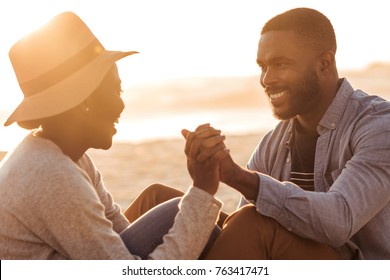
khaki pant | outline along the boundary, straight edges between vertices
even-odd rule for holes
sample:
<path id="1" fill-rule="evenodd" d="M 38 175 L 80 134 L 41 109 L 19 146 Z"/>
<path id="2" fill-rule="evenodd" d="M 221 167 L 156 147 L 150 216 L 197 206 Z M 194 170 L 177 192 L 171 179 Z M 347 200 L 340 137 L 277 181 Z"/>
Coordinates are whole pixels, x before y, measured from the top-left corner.
<path id="1" fill-rule="evenodd" d="M 203 255 L 205 259 L 234 259 L 238 260 L 257 259 L 277 259 L 281 260 L 296 259 L 306 260 L 313 259 L 341 259 L 341 256 L 332 248 L 328 246 L 299 236 L 287 230 L 275 220 L 260 214 L 253 205 L 246 205 L 229 216 L 224 213 L 221 214 L 218 224 L 222 229 L 220 234 L 207 253 Z M 163 185 L 156 184 L 150 186 L 138 197 L 135 200 L 123 214 L 132 222 L 150 209 L 159 204 L 172 198 L 182 196 L 183 192 Z"/>

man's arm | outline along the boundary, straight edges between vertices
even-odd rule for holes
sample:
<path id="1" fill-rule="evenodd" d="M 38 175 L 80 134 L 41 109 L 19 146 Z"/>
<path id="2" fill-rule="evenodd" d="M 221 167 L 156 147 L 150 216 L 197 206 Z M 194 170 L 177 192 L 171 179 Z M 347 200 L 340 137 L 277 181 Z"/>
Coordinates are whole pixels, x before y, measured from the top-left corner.
<path id="1" fill-rule="evenodd" d="M 256 172 L 247 169 L 240 166 L 234 162 L 229 154 L 221 163 L 221 181 L 226 184 L 240 192 L 248 201 L 256 201 L 258 196 L 259 190 L 259 178 Z"/>

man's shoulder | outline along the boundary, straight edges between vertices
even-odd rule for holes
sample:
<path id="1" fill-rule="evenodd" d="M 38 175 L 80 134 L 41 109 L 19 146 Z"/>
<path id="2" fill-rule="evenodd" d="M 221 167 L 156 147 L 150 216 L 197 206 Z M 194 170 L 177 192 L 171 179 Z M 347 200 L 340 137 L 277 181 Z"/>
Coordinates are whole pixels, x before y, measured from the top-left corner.
<path id="1" fill-rule="evenodd" d="M 362 90 L 358 89 L 353 92 L 351 96 L 351 100 L 358 103 L 360 107 L 366 108 L 369 107 L 380 110 L 383 109 L 390 108 L 390 102 L 383 97 L 382 96 L 370 94 Z"/>
<path id="2" fill-rule="evenodd" d="M 357 123 L 371 123 L 376 125 L 383 126 L 384 123 L 388 123 L 390 120 L 390 102 L 380 96 L 367 94 L 367 93 L 361 90 L 355 90 L 351 96 L 350 100 L 346 108 L 346 115 L 349 115 L 348 119 L 352 122 Z"/>

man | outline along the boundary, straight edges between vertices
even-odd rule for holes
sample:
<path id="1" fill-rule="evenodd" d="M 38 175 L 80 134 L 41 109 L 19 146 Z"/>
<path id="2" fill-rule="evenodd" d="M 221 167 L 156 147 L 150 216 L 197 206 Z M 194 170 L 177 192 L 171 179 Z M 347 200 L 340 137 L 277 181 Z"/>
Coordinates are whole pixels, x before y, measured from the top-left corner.
<path id="1" fill-rule="evenodd" d="M 242 193 L 244 198 L 242 204 L 246 204 L 226 220 L 221 233 L 206 257 L 212 259 L 390 259 L 390 103 L 378 97 L 370 96 L 359 90 L 354 90 L 347 80 L 339 78 L 335 61 L 336 43 L 334 31 L 330 21 L 322 14 L 309 8 L 297 8 L 278 15 L 267 22 L 262 30 L 258 47 L 257 62 L 261 69 L 260 82 L 269 98 L 274 115 L 282 121 L 263 138 L 250 159 L 246 169 L 239 166 L 228 156 L 221 164 L 221 180 Z"/>

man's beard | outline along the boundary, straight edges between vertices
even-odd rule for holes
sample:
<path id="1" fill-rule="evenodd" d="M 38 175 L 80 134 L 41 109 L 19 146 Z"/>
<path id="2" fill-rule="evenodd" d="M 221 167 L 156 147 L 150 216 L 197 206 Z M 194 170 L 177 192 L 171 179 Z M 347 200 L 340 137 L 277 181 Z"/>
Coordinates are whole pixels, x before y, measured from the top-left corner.
<path id="1" fill-rule="evenodd" d="M 276 107 L 272 106 L 272 110 L 275 117 L 281 120 L 287 120 L 292 118 L 298 115 L 302 115 L 313 109 L 319 100 L 319 84 L 317 76 L 314 72 L 310 72 L 303 79 L 301 87 L 294 90 L 286 89 L 286 94 L 288 94 L 288 109 L 283 111 L 278 111 Z"/>

